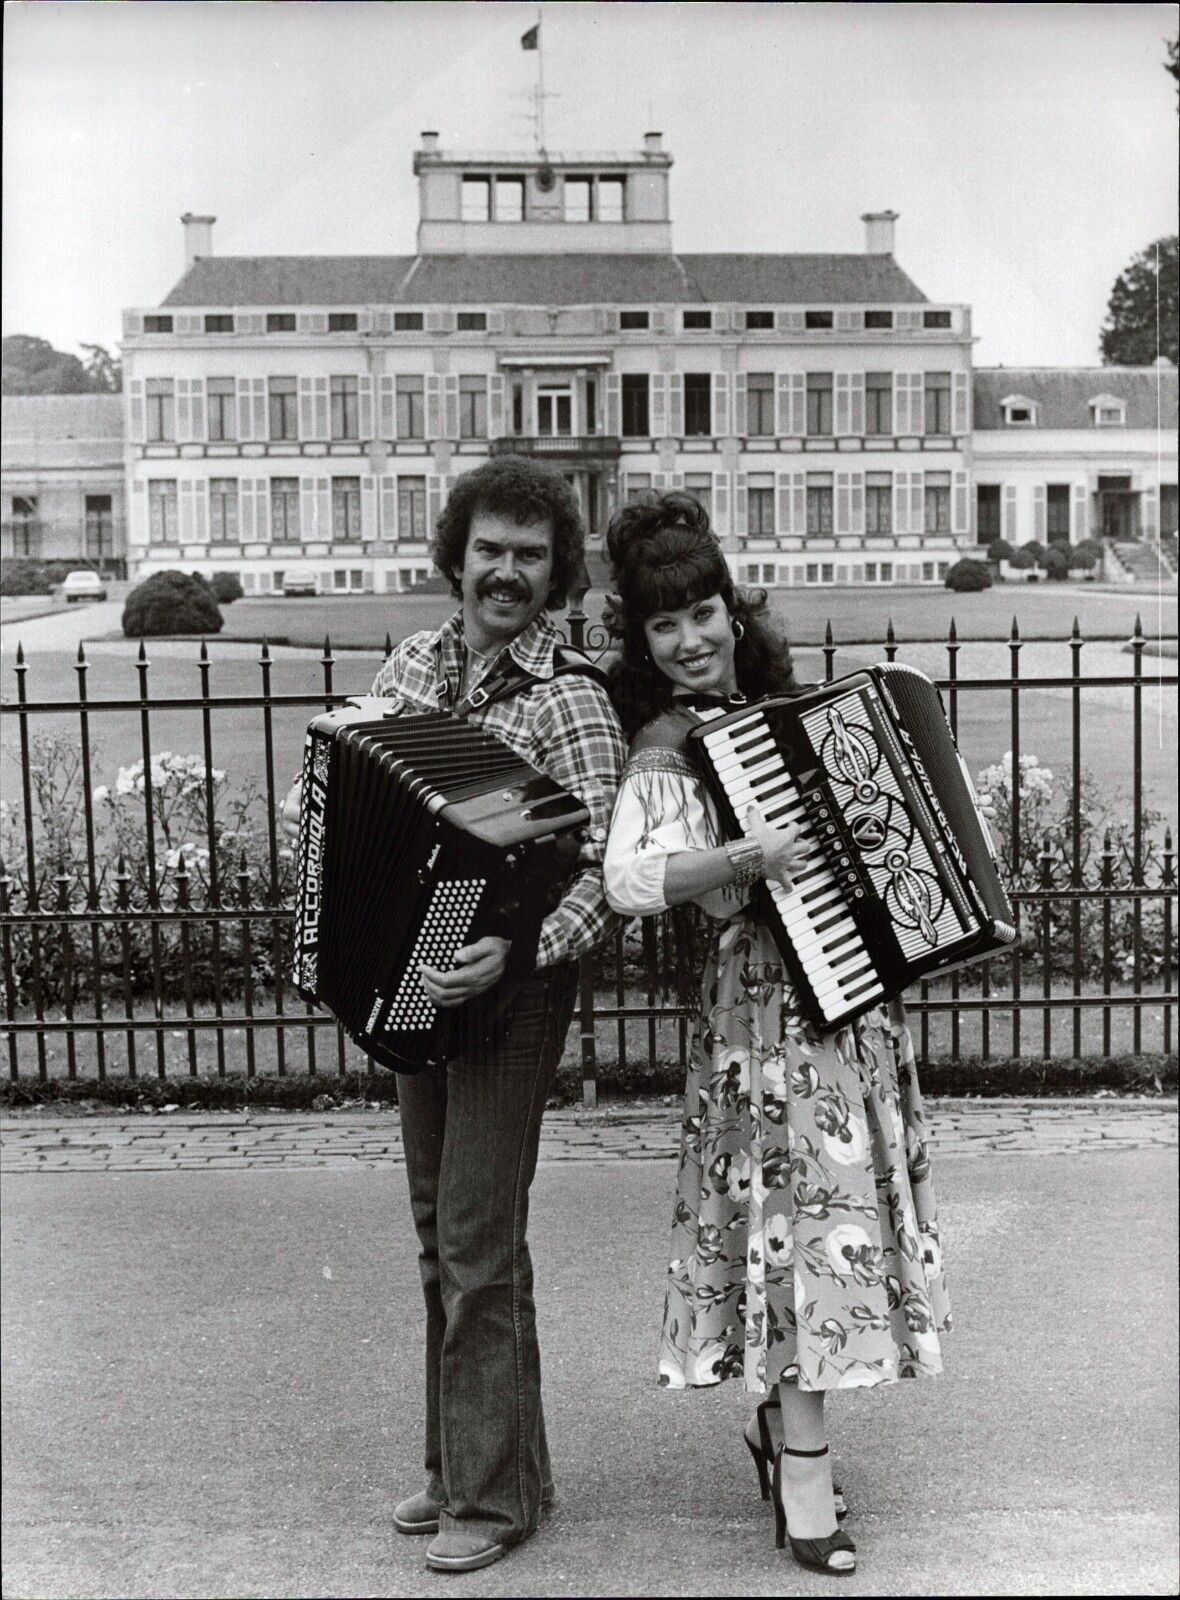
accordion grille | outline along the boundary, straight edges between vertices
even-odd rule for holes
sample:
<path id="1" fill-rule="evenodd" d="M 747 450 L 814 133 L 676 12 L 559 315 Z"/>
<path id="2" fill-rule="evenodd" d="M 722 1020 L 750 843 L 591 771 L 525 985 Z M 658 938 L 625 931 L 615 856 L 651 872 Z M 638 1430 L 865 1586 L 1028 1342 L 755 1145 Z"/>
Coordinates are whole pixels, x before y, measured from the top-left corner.
<path id="1" fill-rule="evenodd" d="M 437 1008 L 423 990 L 418 969 L 423 964 L 443 971 L 453 965 L 455 953 L 464 944 L 486 884 L 486 878 L 443 880 L 436 884 L 415 942 L 411 950 L 399 985 L 392 999 L 385 1027 L 386 1032 L 428 1030 L 434 1023 Z"/>

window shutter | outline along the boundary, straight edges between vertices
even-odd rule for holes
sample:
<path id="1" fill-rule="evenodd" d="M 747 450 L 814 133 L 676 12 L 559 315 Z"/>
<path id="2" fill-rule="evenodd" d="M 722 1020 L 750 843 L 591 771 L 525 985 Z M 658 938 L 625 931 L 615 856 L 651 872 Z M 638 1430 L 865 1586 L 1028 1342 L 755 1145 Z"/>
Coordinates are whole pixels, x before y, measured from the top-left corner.
<path id="1" fill-rule="evenodd" d="M 327 312 L 298 312 L 297 317 L 297 328 L 299 332 L 311 334 L 327 333 Z"/>
<path id="2" fill-rule="evenodd" d="M 262 378 L 250 379 L 251 391 L 251 411 L 253 432 L 252 437 L 256 440 L 266 440 L 268 432 L 266 380 Z"/>
<path id="3" fill-rule="evenodd" d="M 714 309 L 713 318 L 714 332 L 729 332 L 731 325 L 731 316 L 728 308 L 719 307 Z"/>
<path id="4" fill-rule="evenodd" d="M 834 326 L 837 331 L 846 331 L 862 330 L 864 326 L 864 315 L 863 310 L 836 310 L 834 317 Z"/>
<path id="5" fill-rule="evenodd" d="M 191 545 L 194 541 L 194 521 L 192 492 L 193 488 L 193 480 L 185 478 L 178 481 L 178 506 L 179 540 L 182 545 Z"/>
<path id="6" fill-rule="evenodd" d="M 684 394 L 683 375 L 679 373 L 669 374 L 668 425 L 669 435 L 676 438 L 682 438 L 684 434 L 684 407 L 683 398 Z"/>
<path id="7" fill-rule="evenodd" d="M 205 383 L 204 378 L 192 378 L 190 382 L 191 416 L 191 439 L 196 442 L 205 442 L 207 438 Z"/>
<path id="8" fill-rule="evenodd" d="M 893 476 L 893 526 L 895 534 L 905 534 L 910 532 L 909 509 L 909 473 L 905 470 L 896 470 Z"/>
<path id="9" fill-rule="evenodd" d="M 207 479 L 182 479 L 179 486 L 180 494 L 180 536 L 182 544 L 207 544 L 209 539 Z"/>
<path id="10" fill-rule="evenodd" d="M 791 508 L 791 480 L 792 474 L 788 471 L 779 471 L 776 476 L 776 533 L 783 536 L 793 532 Z"/>
<path id="11" fill-rule="evenodd" d="M 922 312 L 910 309 L 899 309 L 895 314 L 895 329 L 900 330 L 914 331 L 920 329 L 922 325 Z"/>
<path id="12" fill-rule="evenodd" d="M 122 318 L 123 333 L 125 338 L 141 336 L 143 332 L 143 318 L 142 313 L 131 311 L 124 311 Z"/>
<path id="13" fill-rule="evenodd" d="M 790 436 L 800 438 L 804 436 L 806 431 L 806 391 L 804 373 L 790 373 Z"/>
<path id="14" fill-rule="evenodd" d="M 652 373 L 650 380 L 650 396 L 651 412 L 650 425 L 652 437 L 665 437 L 668 431 L 667 422 L 668 413 L 667 402 L 667 376 L 661 373 Z"/>
<path id="15" fill-rule="evenodd" d="M 374 329 L 374 314 L 370 307 L 358 308 L 357 315 L 357 333 L 362 334 L 371 334 Z"/>
<path id="16" fill-rule="evenodd" d="M 895 436 L 907 436 L 911 433 L 910 423 L 908 374 L 895 371 L 893 375 L 893 432 Z"/>
<path id="17" fill-rule="evenodd" d="M 1071 526 L 1071 538 L 1073 543 L 1079 543 L 1087 537 L 1087 527 L 1088 497 L 1086 485 L 1074 485 L 1073 498 L 1073 516 Z"/>
<path id="18" fill-rule="evenodd" d="M 924 531 L 925 508 L 924 503 L 924 471 L 910 471 L 910 524 L 911 532 L 920 533 Z"/>
<path id="19" fill-rule="evenodd" d="M 969 374 L 965 372 L 953 372 L 952 377 L 952 433 L 960 437 L 966 436 L 970 431 L 970 401 Z"/>
<path id="20" fill-rule="evenodd" d="M 449 440 L 457 440 L 459 436 L 459 380 L 457 375 L 449 374 L 444 378 L 444 399 L 445 437 Z"/>
<path id="21" fill-rule="evenodd" d="M 270 479 L 262 478 L 255 481 L 255 497 L 256 517 L 255 534 L 257 542 L 261 544 L 269 544 L 271 535 Z"/>
<path id="22" fill-rule="evenodd" d="M 373 329 L 379 335 L 389 335 L 392 330 L 392 313 L 378 310 L 374 314 Z"/>
<path id="23" fill-rule="evenodd" d="M 315 438 L 314 403 L 314 393 L 312 379 L 308 377 L 300 377 L 298 386 L 299 392 L 298 417 L 300 440 L 310 440 Z"/>
<path id="24" fill-rule="evenodd" d="M 837 471 L 835 478 L 834 532 L 838 535 L 851 533 L 851 496 L 850 473 L 845 471 Z"/>
<path id="25" fill-rule="evenodd" d="M 682 472 L 673 472 L 671 475 L 671 486 L 674 491 L 683 491 L 685 487 L 685 474 Z"/>
<path id="26" fill-rule="evenodd" d="M 234 311 L 234 327 L 239 334 L 252 335 L 262 334 L 265 330 L 264 317 L 261 313 L 250 311 Z"/>
<path id="27" fill-rule="evenodd" d="M 497 372 L 489 375 L 487 381 L 487 400 L 488 434 L 490 439 L 502 437 L 505 432 L 505 382 L 503 374 Z"/>
<path id="28" fill-rule="evenodd" d="M 256 487 L 255 480 L 243 477 L 239 482 L 239 506 L 238 535 L 240 543 L 247 544 L 255 541 L 256 509 Z"/>
<path id="29" fill-rule="evenodd" d="M 238 438 L 245 440 L 253 440 L 254 434 L 254 414 L 249 403 L 249 378 L 238 378 Z"/>
<path id="30" fill-rule="evenodd" d="M 668 489 L 669 485 L 668 480 L 670 476 L 666 473 L 660 472 L 652 473 L 652 483 L 653 491 L 658 494 L 662 494 Z"/>
<path id="31" fill-rule="evenodd" d="M 715 437 L 726 437 L 730 434 L 729 417 L 729 374 L 722 372 L 713 373 L 713 420 Z"/>
<path id="32" fill-rule="evenodd" d="M 854 470 L 849 473 L 850 487 L 850 533 L 863 536 L 865 532 L 865 496 L 864 471 Z"/>
<path id="33" fill-rule="evenodd" d="M 801 471 L 793 471 L 791 475 L 791 506 L 792 532 L 801 536 L 806 534 L 806 474 Z"/>
<path id="34" fill-rule="evenodd" d="M 967 471 L 955 470 L 952 476 L 952 532 L 956 535 L 965 535 L 969 533 L 969 485 Z"/>
<path id="35" fill-rule="evenodd" d="M 620 332 L 620 320 L 618 308 L 600 308 L 599 317 L 601 331 L 608 334 Z"/>
<path id="36" fill-rule="evenodd" d="M 397 542 L 397 477 L 392 474 L 385 474 L 381 476 L 380 499 L 380 535 L 383 541 L 391 545 Z"/>
<path id="37" fill-rule="evenodd" d="M 850 434 L 851 395 L 850 374 L 837 372 L 834 378 L 835 391 L 834 402 L 834 431 L 837 436 Z"/>
<path id="38" fill-rule="evenodd" d="M 608 436 L 617 438 L 621 433 L 621 375 L 609 372 L 605 377 L 605 431 Z"/>
<path id="39" fill-rule="evenodd" d="M 855 436 L 863 436 L 865 431 L 865 376 L 863 372 L 850 373 L 850 408 L 849 433 Z"/>
<path id="40" fill-rule="evenodd" d="M 714 530 L 719 536 L 724 537 L 730 532 L 729 499 L 729 473 L 716 470 L 713 475 L 713 483 L 712 504 L 713 514 L 712 518 Z"/>
<path id="41" fill-rule="evenodd" d="M 144 379 L 131 379 L 128 384 L 127 417 L 128 438 L 131 443 L 144 443 L 146 430 L 145 395 Z"/>
<path id="42" fill-rule="evenodd" d="M 333 538 L 332 515 L 330 481 L 328 477 L 316 477 L 315 482 L 315 511 L 316 537 L 323 542 L 331 543 Z"/>
<path id="43" fill-rule="evenodd" d="M 442 387 L 440 377 L 431 373 L 426 379 L 426 404 L 425 431 L 427 439 L 438 439 L 442 437 Z"/>
<path id="44" fill-rule="evenodd" d="M 1003 488 L 1002 505 L 1002 536 L 1007 542 L 1015 543 L 1017 535 L 1017 521 L 1016 486 L 1012 484 L 1005 484 Z"/>
<path id="45" fill-rule="evenodd" d="M 742 471 L 734 475 L 735 486 L 733 532 L 739 535 L 745 535 L 748 531 L 748 475 Z"/>
<path id="46" fill-rule="evenodd" d="M 133 546 L 147 547 L 149 538 L 146 484 L 142 481 L 137 479 L 132 481 L 129 514 L 129 543 Z"/>
<path id="47" fill-rule="evenodd" d="M 317 512 L 315 494 L 315 478 L 303 476 L 300 480 L 300 536 L 303 543 L 310 543 L 316 539 Z"/>
<path id="48" fill-rule="evenodd" d="M 1040 542 L 1044 542 L 1046 534 L 1046 486 L 1042 484 L 1035 484 L 1033 491 L 1034 521 L 1034 538 Z"/>
<path id="49" fill-rule="evenodd" d="M 924 410 L 924 373 L 909 373 L 910 430 L 913 435 L 922 435 L 925 431 Z"/>
<path id="50" fill-rule="evenodd" d="M 778 332 L 795 334 L 805 332 L 805 319 L 803 311 L 779 311 L 776 316 L 776 321 Z"/>
<path id="51" fill-rule="evenodd" d="M 505 327 L 504 314 L 501 310 L 488 310 L 487 315 L 487 333 L 495 335 L 502 335 Z"/>
<path id="52" fill-rule="evenodd" d="M 429 334 L 448 334 L 454 332 L 456 328 L 456 317 L 454 311 L 432 311 L 428 310 L 425 314 L 424 323 L 424 331 Z"/>
<path id="53" fill-rule="evenodd" d="M 381 376 L 379 382 L 378 405 L 378 438 L 391 442 L 396 436 L 395 378 L 391 376 Z"/>
<path id="54" fill-rule="evenodd" d="M 371 474 L 361 475 L 361 536 L 364 543 L 372 543 L 378 536 L 376 494 L 376 478 Z"/>
<path id="55" fill-rule="evenodd" d="M 438 515 L 443 507 L 443 483 L 436 472 L 427 472 L 427 539 L 433 539 L 438 521 Z"/>
<path id="56" fill-rule="evenodd" d="M 743 373 L 735 373 L 733 380 L 733 433 L 743 439 L 748 433 L 747 376 Z"/>
<path id="57" fill-rule="evenodd" d="M 666 311 L 657 308 L 651 314 L 651 330 L 658 334 L 666 334 L 668 330 L 668 320 Z"/>
<path id="58" fill-rule="evenodd" d="M 176 438 L 178 443 L 190 442 L 192 438 L 192 417 L 190 391 L 190 379 L 178 378 L 175 385 L 176 421 Z"/>
<path id="59" fill-rule="evenodd" d="M 177 336 L 200 335 L 203 331 L 203 320 L 200 314 L 182 314 L 176 315 L 174 322 L 174 329 Z"/>
<path id="60" fill-rule="evenodd" d="M 358 377 L 358 424 L 359 438 L 363 441 L 374 439 L 373 380 L 371 375 L 361 373 Z"/>

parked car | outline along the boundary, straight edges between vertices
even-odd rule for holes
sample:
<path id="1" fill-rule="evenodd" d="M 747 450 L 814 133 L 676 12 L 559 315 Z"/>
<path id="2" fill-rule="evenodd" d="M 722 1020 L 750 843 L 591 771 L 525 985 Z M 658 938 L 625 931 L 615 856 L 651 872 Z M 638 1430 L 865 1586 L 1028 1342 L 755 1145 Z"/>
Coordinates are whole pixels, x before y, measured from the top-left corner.
<path id="1" fill-rule="evenodd" d="M 58 586 L 58 593 L 66 599 L 68 603 L 85 600 L 105 600 L 108 592 L 103 581 L 97 573 L 88 569 L 70 571 Z"/>
<path id="2" fill-rule="evenodd" d="M 285 572 L 282 581 L 282 592 L 284 596 L 314 596 L 317 592 L 317 581 L 315 573 L 309 569 L 292 569 Z"/>

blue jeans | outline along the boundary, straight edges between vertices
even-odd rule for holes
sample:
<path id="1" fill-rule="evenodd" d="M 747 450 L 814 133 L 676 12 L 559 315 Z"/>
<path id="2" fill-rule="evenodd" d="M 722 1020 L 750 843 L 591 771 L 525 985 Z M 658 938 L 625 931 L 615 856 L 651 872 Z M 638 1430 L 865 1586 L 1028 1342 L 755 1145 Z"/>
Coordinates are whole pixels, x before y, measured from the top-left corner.
<path id="1" fill-rule="evenodd" d="M 413 1217 L 420 1244 L 420 1269 L 426 1305 L 426 1465 L 429 1493 L 441 1503 L 440 1527 L 512 1544 L 536 1527 L 542 1493 L 551 1483 L 543 1419 L 531 1260 L 526 1240 L 529 1189 L 535 1171 L 541 1120 L 573 1012 L 577 986 L 576 964 L 536 972 L 518 994 L 491 1045 L 422 1073 L 398 1076 L 398 1093 Z"/>

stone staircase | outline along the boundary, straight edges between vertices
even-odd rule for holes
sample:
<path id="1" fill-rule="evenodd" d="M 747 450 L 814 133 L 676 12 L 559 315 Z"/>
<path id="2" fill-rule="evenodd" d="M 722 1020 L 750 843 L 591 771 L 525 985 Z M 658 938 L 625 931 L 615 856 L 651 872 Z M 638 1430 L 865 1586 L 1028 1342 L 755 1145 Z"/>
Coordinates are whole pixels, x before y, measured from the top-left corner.
<path id="1" fill-rule="evenodd" d="M 1167 550 L 1162 550 L 1153 542 L 1140 542 L 1116 542 L 1107 546 L 1108 553 L 1114 557 L 1117 569 L 1113 575 L 1119 581 L 1138 584 L 1157 584 L 1160 575 L 1161 567 L 1166 581 L 1176 582 L 1176 569 Z"/>

